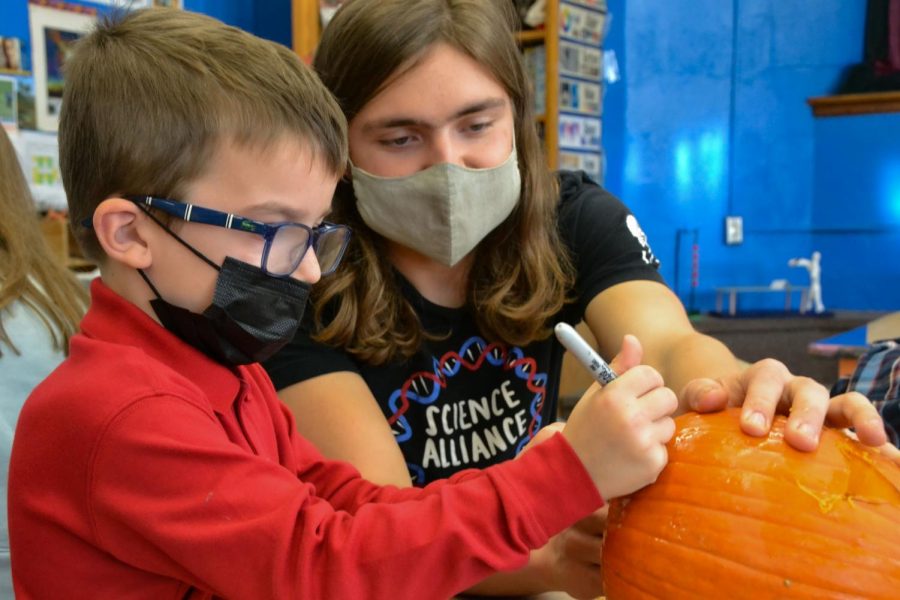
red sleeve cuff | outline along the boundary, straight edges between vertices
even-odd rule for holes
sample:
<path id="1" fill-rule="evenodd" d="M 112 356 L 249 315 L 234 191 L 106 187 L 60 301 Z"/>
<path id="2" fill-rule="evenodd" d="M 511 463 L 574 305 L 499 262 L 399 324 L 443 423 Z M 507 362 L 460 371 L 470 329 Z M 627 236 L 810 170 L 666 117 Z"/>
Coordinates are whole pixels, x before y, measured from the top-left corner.
<path id="1" fill-rule="evenodd" d="M 534 548 L 541 546 L 551 537 L 603 506 L 604 500 L 578 457 L 563 435 L 559 433 L 524 453 L 516 459 L 490 469 L 508 485 L 515 490 L 520 503 L 531 515 L 529 534 L 535 536 L 531 541 Z"/>

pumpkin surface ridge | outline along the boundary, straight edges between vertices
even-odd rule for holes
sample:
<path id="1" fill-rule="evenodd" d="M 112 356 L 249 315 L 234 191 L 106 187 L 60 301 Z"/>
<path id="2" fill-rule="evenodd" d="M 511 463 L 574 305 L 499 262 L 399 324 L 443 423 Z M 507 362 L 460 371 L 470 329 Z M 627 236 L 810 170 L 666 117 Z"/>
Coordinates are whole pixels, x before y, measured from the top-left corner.
<path id="1" fill-rule="evenodd" d="M 657 497 L 652 493 L 645 494 L 639 500 L 646 515 L 653 514 L 664 520 L 675 512 L 686 509 L 696 513 L 722 514 L 751 521 L 766 526 L 777 526 L 794 530 L 804 535 L 813 534 L 819 536 L 826 535 L 843 544 L 851 547 L 862 546 L 889 555 L 900 556 L 900 536 L 884 536 L 883 521 L 888 520 L 887 531 L 900 531 L 891 518 L 876 508 L 868 507 L 862 508 L 846 504 L 833 509 L 832 514 L 813 513 L 811 508 L 794 507 L 777 512 L 764 510 L 771 505 L 771 499 L 733 494 L 718 494 L 729 496 L 740 503 L 718 502 L 708 496 L 701 497 L 692 487 L 670 484 L 670 495 L 664 498 Z M 843 511 L 852 511 L 859 517 L 857 522 L 849 523 L 839 518 Z M 859 532 L 859 521 L 868 522 L 871 526 L 868 531 Z M 688 497 L 676 493 L 685 490 L 693 495 Z"/>
<path id="2" fill-rule="evenodd" d="M 812 569 L 831 562 L 834 567 L 857 567 L 864 570 L 873 566 L 872 561 L 848 548 L 839 561 L 835 559 L 835 553 L 843 549 L 826 536 L 815 534 L 815 539 L 808 539 L 802 544 L 793 543 L 788 530 L 784 539 L 760 539 L 751 535 L 744 538 L 741 546 L 722 547 L 722 542 L 728 540 L 721 530 L 713 531 L 701 541 L 696 538 L 666 537 L 645 529 L 638 525 L 631 525 L 630 530 L 635 536 L 643 536 L 661 545 L 673 545 L 685 550 L 698 552 L 766 574 L 762 569 L 769 567 L 776 578 L 788 579 L 817 588 L 824 584 L 834 585 L 831 575 L 812 571 L 806 573 L 806 577 L 797 576 L 795 570 L 801 563 Z M 794 557 L 790 565 L 779 567 L 789 571 L 772 568 L 766 554 L 775 549 L 779 555 Z M 883 580 L 887 582 L 886 573 L 872 572 L 869 578 L 875 581 Z M 892 560 L 893 566 L 888 572 L 900 573 L 900 561 Z M 851 594 L 855 588 L 850 587 L 846 591 Z M 800 532 L 807 535 L 811 532 Z"/>
<path id="3" fill-rule="evenodd" d="M 781 545 L 789 549 L 801 549 L 805 552 L 812 552 L 808 546 L 815 542 L 831 541 L 832 548 L 840 546 L 848 550 L 858 547 L 864 547 L 881 555 L 886 556 L 898 555 L 896 545 L 890 544 L 879 544 L 877 538 L 840 540 L 836 540 L 836 536 L 824 534 L 812 528 L 806 528 L 794 527 L 781 523 L 774 524 L 763 520 L 757 517 L 746 517 L 745 527 L 757 529 L 778 527 L 794 534 L 806 536 L 815 536 L 805 544 L 795 544 L 789 543 L 785 540 L 781 541 Z M 656 534 L 644 528 L 639 524 L 634 524 L 635 528 L 643 533 L 657 537 L 662 540 L 673 542 L 678 542 L 680 538 L 664 536 L 660 534 Z M 726 537 L 718 530 L 709 530 L 705 532 L 710 537 L 714 534 L 719 533 L 721 537 Z M 849 555 L 844 555 L 844 561 L 849 560 Z M 900 560 L 891 560 L 900 566 Z"/>
<path id="4" fill-rule="evenodd" d="M 771 592 L 777 589 L 787 596 L 793 597 L 845 599 L 863 599 L 888 598 L 888 596 L 860 596 L 855 586 L 842 582 L 838 583 L 841 589 L 834 589 L 836 582 L 831 579 L 822 580 L 833 589 L 824 588 L 816 583 L 799 578 L 796 573 L 783 574 L 763 571 L 756 567 L 727 558 L 713 552 L 701 549 L 700 551 L 717 570 L 716 576 L 702 580 L 701 587 L 710 588 L 710 592 L 716 592 L 723 579 L 736 577 L 746 584 L 747 595 L 729 596 L 729 600 L 736 598 L 748 598 L 757 599 L 770 596 L 760 595 L 763 590 Z M 693 578 L 691 574 L 684 572 L 681 563 L 665 565 L 648 560 L 633 562 L 629 567 L 628 576 L 642 574 L 656 579 L 656 587 L 665 584 L 677 584 Z M 672 544 L 671 554 L 681 553 L 695 562 L 697 549 L 678 544 Z M 614 576 L 620 582 L 634 587 L 635 581 L 622 578 L 620 569 L 607 569 L 606 577 Z M 712 596 L 705 594 L 688 596 L 700 598 L 723 597 L 718 595 Z M 670 597 L 649 595 L 648 598 Z M 632 534 L 642 534 L 642 532 L 631 530 Z M 665 545 L 670 543 L 664 540 L 659 540 Z M 637 588 L 649 594 L 649 590 Z M 683 594 L 684 590 L 677 590 Z M 751 582 L 747 578 L 755 580 Z"/>
<path id="5" fill-rule="evenodd" d="M 722 472 L 731 474 L 739 471 L 738 467 L 724 467 L 713 462 L 686 459 L 680 457 L 676 467 L 680 469 L 691 467 L 711 475 L 712 474 Z M 783 476 L 783 472 L 789 469 L 785 466 L 781 465 L 774 465 L 765 470 L 746 470 L 739 472 L 743 476 L 754 476 L 766 479 L 779 484 L 785 483 Z M 705 489 L 718 490 L 723 481 L 717 480 L 709 478 L 707 486 L 697 485 Z M 663 481 L 673 476 L 664 470 L 656 482 Z"/>
<path id="6" fill-rule="evenodd" d="M 668 484 L 673 494 L 664 498 L 658 498 L 650 494 L 642 498 L 641 502 L 652 503 L 669 503 L 677 507 L 681 506 L 732 514 L 742 516 L 758 518 L 758 514 L 764 514 L 769 521 L 795 526 L 797 517 L 814 522 L 815 529 L 821 529 L 823 518 L 834 530 L 848 532 L 854 539 L 858 536 L 857 525 L 829 518 L 829 513 L 838 513 L 845 510 L 853 510 L 865 516 L 868 520 L 887 521 L 887 525 L 895 525 L 897 520 L 879 508 L 883 505 L 844 501 L 828 512 L 821 512 L 811 499 L 809 507 L 788 507 L 777 513 L 768 512 L 764 509 L 772 503 L 770 498 L 717 490 L 715 495 L 719 497 L 708 496 L 700 496 L 701 490 L 676 484 Z M 688 491 L 689 495 L 675 495 L 680 491 Z M 900 535 L 893 541 L 900 545 Z M 809 514 L 814 507 L 817 514 Z M 891 538 L 880 538 L 890 542 Z"/>
<path id="7" fill-rule="evenodd" d="M 728 409 L 719 413 L 682 415 L 676 418 L 676 432 L 668 447 L 669 462 L 654 483 L 626 497 L 611 500 L 603 551 L 602 573 L 607 600 L 685 600 L 690 598 L 735 600 L 773 598 L 896 600 L 900 587 L 900 468 L 886 456 L 855 441 L 839 429 L 823 428 L 816 451 L 807 453 L 789 447 L 784 439 L 785 416 L 775 416 L 770 434 L 756 439 L 740 431 L 740 409 Z"/>
<path id="8" fill-rule="evenodd" d="M 794 572 L 788 574 L 762 570 L 757 567 L 733 560 L 709 550 L 695 548 L 656 538 L 664 546 L 671 543 L 671 555 L 682 554 L 698 563 L 705 557 L 710 564 L 704 564 L 694 572 L 687 573 L 676 564 L 665 564 L 653 563 L 649 558 L 639 563 L 632 562 L 627 573 L 631 576 L 642 574 L 654 579 L 660 586 L 664 577 L 668 583 L 679 583 L 689 579 L 701 578 L 702 587 L 710 587 L 712 592 L 718 591 L 716 586 L 721 580 L 720 574 L 726 574 L 732 581 L 736 579 L 747 585 L 759 586 L 746 595 L 740 594 L 728 598 L 750 598 L 755 599 L 772 597 L 761 593 L 763 588 L 769 591 L 780 590 L 784 596 L 814 598 L 870 600 L 881 598 L 892 598 L 888 594 L 860 595 L 858 582 L 839 582 L 840 589 L 827 589 L 815 581 L 809 580 Z M 633 585 L 635 581 L 621 578 L 621 568 L 603 563 L 607 573 L 616 576 L 621 582 Z M 882 573 L 870 573 L 875 584 L 890 582 Z M 840 568 L 843 563 L 832 556 L 834 568 Z M 718 595 L 697 594 L 697 598 L 723 597 Z M 647 534 L 632 528 L 628 534 L 643 535 Z M 823 580 L 827 584 L 834 585 L 833 581 Z M 698 550 L 704 557 L 697 557 Z M 661 596 L 648 596 L 654 599 Z"/>
<path id="9" fill-rule="evenodd" d="M 764 500 L 761 494 L 754 495 L 746 490 L 766 484 L 768 493 L 794 491 L 794 487 L 798 487 L 821 506 L 823 496 L 831 497 L 832 503 L 841 506 L 848 504 L 855 509 L 866 510 L 888 520 L 892 523 L 900 524 L 900 513 L 893 516 L 885 514 L 878 509 L 891 503 L 882 498 L 849 493 L 845 491 L 834 491 L 810 484 L 805 484 L 797 480 L 786 480 L 770 473 L 754 471 L 745 471 L 741 473 L 741 479 L 739 483 L 729 474 L 734 470 L 720 467 L 716 468 L 686 461 L 681 461 L 667 472 L 665 471 L 656 481 L 677 488 L 687 487 L 670 481 L 676 477 L 676 471 L 687 470 L 686 467 L 698 467 L 704 471 L 700 473 L 691 470 L 692 481 L 690 487 L 697 490 L 707 490 L 711 493 L 729 495 L 742 498 L 754 497 Z M 740 485 L 740 494 L 732 490 Z M 720 473 L 725 473 L 725 477 L 714 477 Z M 829 513 L 832 508 L 821 512 Z M 848 486 L 841 486 L 842 490 Z"/>
<path id="10" fill-rule="evenodd" d="M 882 504 L 873 504 L 847 499 L 844 503 L 826 512 L 810 515 L 809 507 L 794 507 L 778 513 L 768 512 L 764 510 L 772 502 L 768 498 L 746 494 L 744 495 L 716 489 L 716 496 L 725 497 L 724 501 L 714 502 L 711 496 L 700 497 L 692 496 L 658 498 L 648 495 L 640 500 L 648 504 L 670 504 L 676 507 L 683 506 L 743 517 L 758 519 L 760 514 L 765 514 L 768 523 L 776 523 L 805 531 L 821 531 L 823 518 L 828 523 L 833 532 L 846 533 L 852 539 L 858 539 L 858 524 L 841 522 L 837 520 L 828 520 L 828 514 L 845 510 L 861 511 L 869 520 L 887 521 L 887 525 L 897 525 L 900 521 L 878 509 Z M 695 493 L 701 491 L 694 487 L 675 484 L 669 484 L 670 489 L 674 491 L 687 490 Z M 882 540 L 891 545 L 896 545 L 900 551 L 900 534 L 894 539 L 879 536 L 874 539 Z M 807 527 L 798 527 L 797 517 L 810 522 Z M 864 506 L 857 506 L 857 501 Z"/>
<path id="11" fill-rule="evenodd" d="M 633 595 L 627 597 L 629 598 L 644 598 L 651 599 L 655 598 L 646 589 L 636 585 L 633 581 L 626 580 L 616 574 L 614 576 L 617 582 L 624 587 L 630 588 L 632 595 L 636 592 L 641 595 Z"/>

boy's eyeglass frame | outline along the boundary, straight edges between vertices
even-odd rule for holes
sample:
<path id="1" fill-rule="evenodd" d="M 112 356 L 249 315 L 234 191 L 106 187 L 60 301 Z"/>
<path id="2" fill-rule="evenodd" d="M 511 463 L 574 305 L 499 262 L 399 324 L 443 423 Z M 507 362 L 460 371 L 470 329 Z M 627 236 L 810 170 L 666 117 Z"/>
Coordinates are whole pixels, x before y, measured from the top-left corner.
<path id="1" fill-rule="evenodd" d="M 251 233 L 261 236 L 265 240 L 261 261 L 261 269 L 268 275 L 278 277 L 288 277 L 296 270 L 311 247 L 315 250 L 322 277 L 333 273 L 341 262 L 352 233 L 351 229 L 345 225 L 326 222 L 314 227 L 294 222 L 265 223 L 233 214 L 175 200 L 145 195 L 125 195 L 121 197 L 137 204 L 156 209 L 187 222 L 191 222 Z M 268 270 L 268 261 L 275 238 L 279 231 L 288 227 L 302 229 L 307 233 L 305 245 L 302 251 L 291 261 L 292 267 L 285 272 Z M 319 253 L 320 241 L 336 235 L 343 235 L 340 248 L 330 265 L 322 265 Z"/>

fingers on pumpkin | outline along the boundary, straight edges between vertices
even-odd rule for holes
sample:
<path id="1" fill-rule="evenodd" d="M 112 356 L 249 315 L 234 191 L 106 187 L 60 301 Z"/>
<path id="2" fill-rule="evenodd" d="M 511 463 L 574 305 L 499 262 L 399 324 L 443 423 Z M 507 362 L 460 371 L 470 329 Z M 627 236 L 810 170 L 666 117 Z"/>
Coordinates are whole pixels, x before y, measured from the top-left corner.
<path id="1" fill-rule="evenodd" d="M 772 359 L 764 359 L 754 364 L 741 374 L 746 392 L 743 401 L 743 409 L 742 428 L 745 433 L 756 436 L 767 435 L 776 411 L 780 408 L 784 410 L 797 400 L 791 395 L 789 387 L 793 376 L 782 363 Z"/>
<path id="2" fill-rule="evenodd" d="M 878 452 L 890 460 L 896 465 L 900 466 L 900 449 L 899 449 L 891 443 L 889 442 L 878 447 Z"/>
<path id="3" fill-rule="evenodd" d="M 795 449 L 803 451 L 814 451 L 818 445 L 822 427 L 825 421 L 829 405 L 828 392 L 824 387 L 809 378 L 797 377 L 790 381 L 786 389 L 786 397 L 792 401 L 789 411 L 789 415 L 784 432 L 786 442 Z"/>
<path id="4" fill-rule="evenodd" d="M 859 440 L 864 444 L 872 446 L 880 446 L 888 441 L 884 428 L 884 423 L 876 408 L 867 397 L 857 392 L 852 392 L 832 398 L 828 407 L 827 418 L 829 424 L 836 427 L 853 427 Z"/>
<path id="5" fill-rule="evenodd" d="M 681 395 L 684 404 L 688 409 L 699 412 L 708 412 L 720 410 L 725 408 L 730 399 L 727 391 L 722 384 L 711 378 L 701 378 L 692 380 L 686 384 L 682 390 Z"/>

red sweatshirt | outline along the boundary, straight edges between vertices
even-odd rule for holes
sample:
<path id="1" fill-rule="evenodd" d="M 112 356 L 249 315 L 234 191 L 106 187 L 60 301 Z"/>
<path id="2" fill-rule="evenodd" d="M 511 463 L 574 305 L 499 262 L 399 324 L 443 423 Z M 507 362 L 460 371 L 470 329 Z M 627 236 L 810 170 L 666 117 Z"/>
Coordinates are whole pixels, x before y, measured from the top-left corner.
<path id="1" fill-rule="evenodd" d="M 448 597 L 494 572 L 522 567 L 530 550 L 603 504 L 600 496 L 566 440 L 560 434 L 515 460 L 483 471 L 469 471 L 419 490 L 376 486 L 362 479 L 352 465 L 328 460 L 294 431 L 292 414 L 280 403 L 264 371 L 257 365 L 229 369 L 191 348 L 97 280 L 92 285 L 92 305 L 72 343 L 70 357 L 29 397 L 19 419 L 10 464 L 9 524 L 14 585 L 18 598 L 377 598 Z"/>

